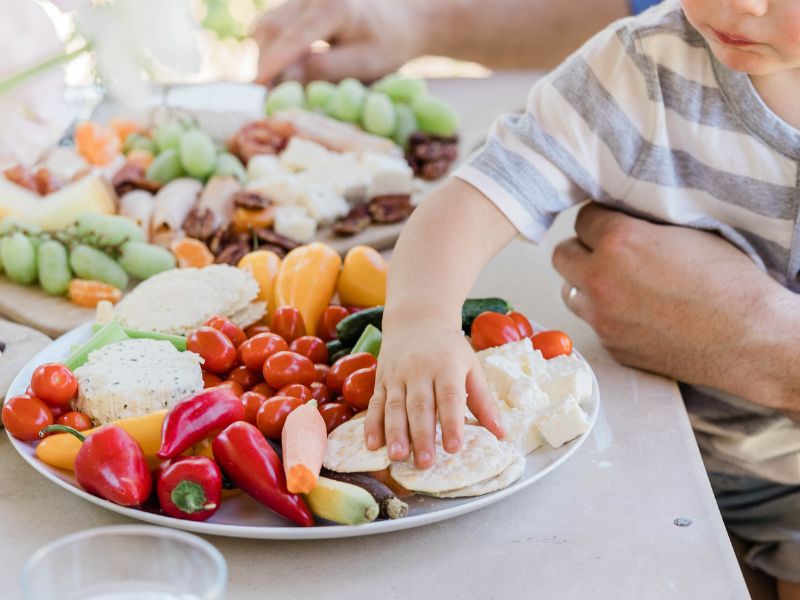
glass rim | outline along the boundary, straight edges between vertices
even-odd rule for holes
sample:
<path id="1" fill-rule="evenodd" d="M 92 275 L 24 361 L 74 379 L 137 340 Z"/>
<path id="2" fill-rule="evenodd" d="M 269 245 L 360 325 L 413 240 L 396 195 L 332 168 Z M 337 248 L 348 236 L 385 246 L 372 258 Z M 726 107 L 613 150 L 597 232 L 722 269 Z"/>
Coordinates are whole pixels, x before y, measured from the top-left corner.
<path id="1" fill-rule="evenodd" d="M 37 549 L 31 557 L 27 559 L 21 571 L 20 578 L 24 590 L 28 588 L 28 583 L 31 579 L 31 571 L 36 564 L 52 553 L 70 544 L 99 536 L 106 537 L 117 535 L 137 536 L 157 538 L 166 538 L 181 542 L 193 547 L 208 555 L 217 567 L 217 575 L 210 588 L 200 595 L 200 600 L 208 600 L 223 597 L 227 580 L 227 564 L 221 552 L 211 543 L 194 534 L 167 527 L 152 525 L 111 525 L 78 531 L 58 538 Z"/>

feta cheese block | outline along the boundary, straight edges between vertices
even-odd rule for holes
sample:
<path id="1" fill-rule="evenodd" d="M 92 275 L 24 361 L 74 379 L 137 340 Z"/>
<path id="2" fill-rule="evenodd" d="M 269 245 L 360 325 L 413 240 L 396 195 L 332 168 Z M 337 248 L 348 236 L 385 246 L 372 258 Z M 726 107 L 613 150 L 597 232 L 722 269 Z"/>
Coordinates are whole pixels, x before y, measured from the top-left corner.
<path id="1" fill-rule="evenodd" d="M 298 204 L 305 209 L 308 215 L 322 225 L 332 224 L 335 220 L 348 214 L 350 207 L 345 199 L 335 191 L 332 185 L 325 183 L 307 183 L 298 198 Z"/>
<path id="2" fill-rule="evenodd" d="M 573 355 L 561 355 L 546 361 L 546 375 L 539 378 L 539 386 L 548 393 L 553 401 L 562 401 L 569 396 L 574 396 L 580 403 L 591 396 L 593 386 L 593 381 L 590 369 L 584 361 Z"/>
<path id="3" fill-rule="evenodd" d="M 587 414 L 580 408 L 578 400 L 572 396 L 565 401 L 550 408 L 541 415 L 537 422 L 537 427 L 541 435 L 552 447 L 557 448 L 570 441 L 589 430 L 591 426 Z"/>
<path id="4" fill-rule="evenodd" d="M 364 418 L 355 418 L 344 423 L 332 431 L 329 435 L 323 465 L 326 469 L 342 473 L 379 471 L 386 468 L 391 464 L 385 447 L 375 451 L 368 450 L 365 445 Z"/>
<path id="5" fill-rule="evenodd" d="M 538 381 L 539 377 L 549 377 L 546 366 L 548 362 L 539 351 L 533 348 L 530 338 L 525 338 L 519 341 L 512 342 L 496 347 L 480 351 L 476 354 L 482 364 L 490 357 L 501 357 L 511 362 L 516 364 L 523 374 L 533 377 Z"/>
<path id="6" fill-rule="evenodd" d="M 131 339 L 105 346 L 91 353 L 86 363 L 74 371 L 78 384 L 78 396 L 74 409 L 86 414 L 99 426 L 119 419 L 143 416 L 172 406 L 185 397 L 203 389 L 201 357 L 193 352 L 179 352 L 170 342 L 147 339 Z"/>
<path id="7" fill-rule="evenodd" d="M 270 177 L 270 176 L 281 173 L 285 171 L 277 156 L 273 155 L 257 155 L 250 158 L 247 164 L 247 177 L 249 181 L 253 181 Z"/>
<path id="8" fill-rule="evenodd" d="M 483 369 L 484 374 L 489 385 L 496 394 L 500 400 L 505 401 L 512 384 L 525 376 L 519 364 L 500 354 L 493 354 L 480 357 L 480 363 Z"/>
<path id="9" fill-rule="evenodd" d="M 308 170 L 301 172 L 298 176 L 304 183 L 326 183 L 331 185 L 338 194 L 350 202 L 359 202 L 367 200 L 368 191 L 371 179 L 355 155 L 348 153 L 342 154 L 333 154 L 331 159 L 325 165 L 317 165 Z"/>
<path id="10" fill-rule="evenodd" d="M 537 428 L 537 422 L 541 413 L 531 409 L 510 408 L 506 405 L 501 405 L 499 412 L 501 424 L 505 433 L 504 441 L 514 446 L 517 451 L 524 455 L 529 454 L 541 446 L 541 437 Z"/>
<path id="11" fill-rule="evenodd" d="M 369 198 L 388 195 L 411 195 L 413 187 L 413 171 L 404 159 L 374 152 L 369 152 L 361 155 L 361 163 L 364 169 L 371 178 L 371 182 L 368 193 Z"/>
<path id="12" fill-rule="evenodd" d="M 297 136 L 292 136 L 289 141 L 288 144 L 279 157 L 280 162 L 285 168 L 295 171 L 309 170 L 316 166 L 323 165 L 331 159 L 332 153 L 322 145 L 310 140 Z"/>
<path id="13" fill-rule="evenodd" d="M 276 205 L 291 205 L 296 203 L 299 196 L 303 189 L 303 185 L 296 175 L 287 171 L 281 170 L 256 180 L 250 182 L 246 187 L 246 191 L 253 192 L 272 200 Z"/>
<path id="14" fill-rule="evenodd" d="M 277 206 L 274 212 L 274 223 L 273 228 L 276 233 L 301 243 L 307 243 L 312 241 L 317 229 L 317 221 L 309 215 L 303 207 L 299 206 Z"/>
<path id="15" fill-rule="evenodd" d="M 491 478 L 463 488 L 438 493 L 436 497 L 445 498 L 471 497 L 483 495 L 506 488 L 519 479 L 523 475 L 526 465 L 525 457 L 521 454 L 517 454 L 513 462 L 502 472 L 498 475 Z"/>

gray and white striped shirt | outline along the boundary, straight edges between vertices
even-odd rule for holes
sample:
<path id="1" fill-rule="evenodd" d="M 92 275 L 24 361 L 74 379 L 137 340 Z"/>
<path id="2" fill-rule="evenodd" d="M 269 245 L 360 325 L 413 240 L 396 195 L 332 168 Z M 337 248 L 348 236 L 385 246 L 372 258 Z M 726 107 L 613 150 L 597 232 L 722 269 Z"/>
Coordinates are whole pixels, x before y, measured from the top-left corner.
<path id="1" fill-rule="evenodd" d="M 716 60 L 700 34 L 685 19 L 678 0 L 668 0 L 637 17 L 623 19 L 598 34 L 557 69 L 539 81 L 530 92 L 526 113 L 501 117 L 494 124 L 486 144 L 454 174 L 487 195 L 527 239 L 538 241 L 561 211 L 588 198 L 651 220 L 716 231 L 737 246 L 784 286 L 800 292 L 800 214 L 800 133 L 771 112 L 759 97 L 747 75 L 727 69 Z M 701 444 L 736 470 L 787 483 L 800 483 L 800 428 L 778 414 L 712 390 L 686 387 L 684 393 Z"/>

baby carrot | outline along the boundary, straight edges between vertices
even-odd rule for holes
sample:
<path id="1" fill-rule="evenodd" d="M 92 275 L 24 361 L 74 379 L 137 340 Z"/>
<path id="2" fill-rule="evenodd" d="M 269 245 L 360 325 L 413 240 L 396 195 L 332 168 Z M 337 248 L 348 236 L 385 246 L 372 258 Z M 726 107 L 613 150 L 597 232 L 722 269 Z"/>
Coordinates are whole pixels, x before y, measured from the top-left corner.
<path id="1" fill-rule="evenodd" d="M 308 493 L 316 487 L 327 444 L 327 434 L 324 420 L 318 410 L 316 400 L 312 400 L 292 411 L 286 419 L 281 436 L 284 468 L 287 482 L 287 489 L 293 493 Z"/>

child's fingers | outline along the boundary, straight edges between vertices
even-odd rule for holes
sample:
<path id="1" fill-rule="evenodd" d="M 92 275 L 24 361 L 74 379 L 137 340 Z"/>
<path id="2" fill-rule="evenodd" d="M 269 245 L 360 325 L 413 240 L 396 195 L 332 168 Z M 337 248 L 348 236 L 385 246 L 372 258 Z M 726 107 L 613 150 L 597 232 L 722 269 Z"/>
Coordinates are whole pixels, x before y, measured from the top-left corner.
<path id="1" fill-rule="evenodd" d="M 384 433 L 384 415 L 386 399 L 386 391 L 382 384 L 378 382 L 373 395 L 369 402 L 367 413 L 365 420 L 365 443 L 368 449 L 373 451 L 377 450 L 386 444 Z"/>
<path id="2" fill-rule="evenodd" d="M 409 440 L 406 410 L 406 395 L 404 387 L 392 386 L 387 391 L 384 416 L 384 425 L 386 442 L 389 458 L 393 460 L 405 460 L 409 453 Z"/>
<path id="3" fill-rule="evenodd" d="M 416 381 L 407 385 L 406 406 L 409 426 L 414 453 L 414 461 L 417 468 L 424 469 L 433 465 L 435 458 L 435 405 L 433 387 L 430 382 Z"/>
<path id="4" fill-rule="evenodd" d="M 435 399 L 442 430 L 442 441 L 444 450 L 450 453 L 455 453 L 460 449 L 463 433 L 466 399 L 466 394 L 463 376 L 459 377 L 446 376 L 438 378 L 435 382 Z"/>
<path id="5" fill-rule="evenodd" d="M 501 439 L 504 437 L 504 432 L 499 419 L 499 412 L 496 403 L 486 382 L 480 366 L 477 363 L 470 371 L 467 377 L 467 404 L 470 410 L 482 425 L 492 432 L 497 437 Z"/>

